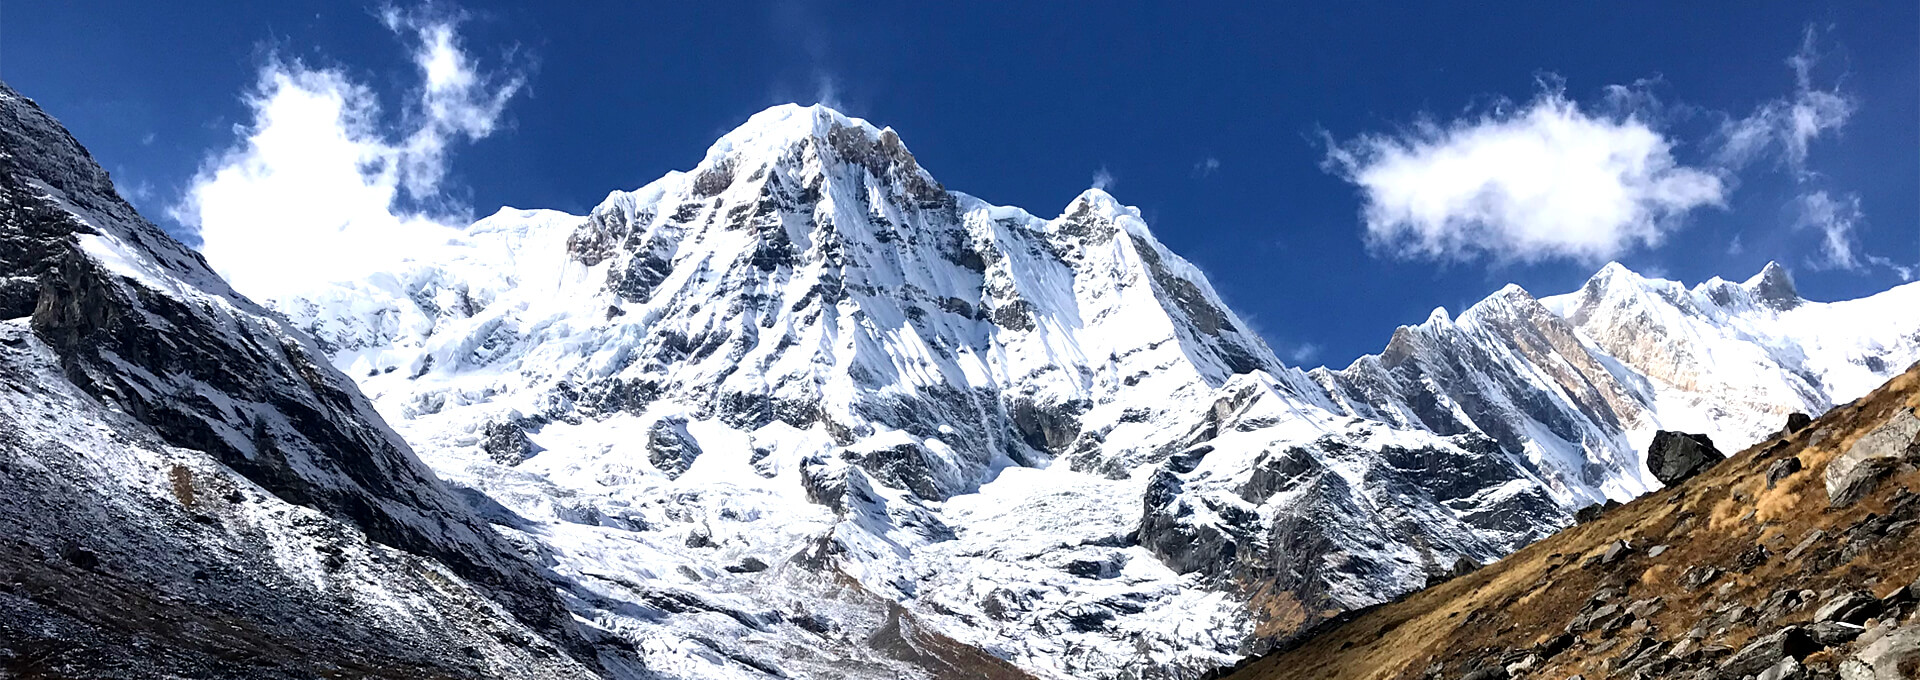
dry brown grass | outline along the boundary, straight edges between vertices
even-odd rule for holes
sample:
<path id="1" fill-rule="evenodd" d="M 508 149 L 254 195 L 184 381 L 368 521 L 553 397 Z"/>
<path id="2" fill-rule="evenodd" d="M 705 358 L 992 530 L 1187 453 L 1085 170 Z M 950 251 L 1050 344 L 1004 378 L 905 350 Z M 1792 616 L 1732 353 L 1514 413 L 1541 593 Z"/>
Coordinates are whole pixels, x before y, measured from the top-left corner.
<path id="1" fill-rule="evenodd" d="M 191 508 L 195 505 L 196 497 L 191 470 L 181 465 L 172 465 L 169 470 L 169 480 L 172 493 L 183 506 Z"/>
<path id="2" fill-rule="evenodd" d="M 1396 680 L 1422 677 L 1430 664 L 1440 661 L 1451 678 L 1491 650 L 1527 649 L 1556 636 L 1602 586 L 1623 587 L 1629 601 L 1659 596 L 1665 608 L 1651 617 L 1652 635 L 1670 641 L 1680 639 L 1710 609 L 1731 601 L 1756 606 L 1777 588 L 1821 589 L 1872 583 L 1878 597 L 1920 576 L 1920 552 L 1897 540 L 1885 540 L 1850 562 L 1822 572 L 1808 573 L 1805 558 L 1790 564 L 1783 556 L 1812 531 L 1821 528 L 1832 542 L 1868 513 L 1884 514 L 1895 489 L 1920 487 L 1920 473 L 1909 471 L 1883 483 L 1872 495 L 1851 507 L 1830 511 L 1822 481 L 1827 462 L 1900 408 L 1920 405 L 1920 369 L 1913 369 L 1852 404 L 1839 406 L 1794 435 L 1766 440 L 1685 483 L 1633 501 L 1588 524 L 1572 527 L 1476 572 L 1367 613 L 1287 651 L 1255 661 L 1228 677 L 1233 679 Z M 1536 668 L 1529 677 L 1607 676 L 1598 671 L 1601 662 L 1619 650 L 1596 653 L 1583 643 Z M 1582 568 L 1584 560 L 1624 537 L 1639 551 L 1617 564 Z M 1689 591 L 1677 585 L 1681 575 L 1694 565 L 1713 565 L 1729 572 L 1705 588 Z M 1764 473 L 1772 462 L 1791 455 L 1799 455 L 1804 469 L 1769 490 Z M 1773 557 L 1748 574 L 1730 570 L 1738 555 L 1757 544 L 1767 546 Z M 1706 642 L 1736 648 L 1757 632 L 1744 624 Z M 1670 547 L 1658 558 L 1647 557 L 1644 550 L 1662 543 Z M 1734 584 L 1724 596 L 1717 593 L 1726 582 Z M 1813 609 L 1805 607 L 1796 618 L 1805 619 Z M 1585 642 L 1597 642 L 1598 633 L 1588 633 Z"/>

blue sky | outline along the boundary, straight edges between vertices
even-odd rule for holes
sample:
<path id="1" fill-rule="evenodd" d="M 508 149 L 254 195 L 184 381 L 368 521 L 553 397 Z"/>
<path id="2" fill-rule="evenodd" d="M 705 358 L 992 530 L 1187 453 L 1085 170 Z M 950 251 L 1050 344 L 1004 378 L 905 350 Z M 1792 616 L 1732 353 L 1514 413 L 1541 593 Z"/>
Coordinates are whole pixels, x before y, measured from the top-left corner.
<path id="1" fill-rule="evenodd" d="M 585 211 L 607 194 L 695 164 L 716 136 L 775 102 L 827 100 L 845 112 L 896 128 L 927 169 L 950 188 L 1051 216 L 1098 177 L 1124 202 L 1139 206 L 1162 240 L 1206 270 L 1219 290 L 1292 363 L 1340 365 L 1382 347 L 1396 325 L 1420 322 L 1435 305 L 1457 311 L 1510 281 L 1543 295 L 1571 290 L 1607 259 L 1691 283 L 1715 275 L 1744 279 L 1771 258 L 1790 265 L 1807 297 L 1842 300 L 1895 286 L 1920 259 L 1920 16 L 1915 3 L 1422 3 L 1344 3 L 1191 7 L 1141 3 L 622 3 L 398 5 L 398 22 L 383 4 L 342 2 L 217 3 L 189 1 L 10 4 L 0 24 L 0 77 L 65 121 L 148 215 L 189 238 L 207 212 L 181 208 L 261 123 L 247 97 L 271 73 L 324 73 L 382 107 L 365 121 L 397 167 L 431 166 L 430 176 L 395 179 L 406 209 L 486 215 L 499 205 Z M 456 102 L 485 121 L 427 122 L 417 62 L 441 27 L 475 81 Z"/>

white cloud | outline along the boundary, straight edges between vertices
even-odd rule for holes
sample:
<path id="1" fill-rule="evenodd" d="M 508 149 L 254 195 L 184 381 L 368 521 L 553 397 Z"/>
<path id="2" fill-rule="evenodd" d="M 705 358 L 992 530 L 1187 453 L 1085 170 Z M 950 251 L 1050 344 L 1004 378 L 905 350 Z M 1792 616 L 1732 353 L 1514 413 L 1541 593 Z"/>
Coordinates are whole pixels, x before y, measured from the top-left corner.
<path id="1" fill-rule="evenodd" d="M 462 48 L 455 29 L 459 18 L 430 18 L 389 9 L 381 16 L 390 30 L 410 43 L 421 83 L 396 121 L 383 114 L 374 90 L 337 69 L 316 69 L 275 55 L 261 68 L 257 83 L 243 98 L 253 114 L 251 123 L 235 130 L 242 138 L 236 146 L 209 158 L 171 214 L 198 233 L 208 261 L 240 291 L 263 299 L 300 292 L 320 283 L 362 277 L 394 266 L 407 257 L 446 242 L 459 232 L 447 224 L 465 219 L 441 192 L 451 144 L 483 138 L 496 131 L 505 105 L 525 82 L 517 75 L 482 72 Z"/>
<path id="2" fill-rule="evenodd" d="M 1794 225 L 1796 229 L 1817 231 L 1822 238 L 1819 253 L 1809 261 L 1816 269 L 1834 269 L 1861 272 L 1883 267 L 1903 280 L 1912 280 L 1914 272 L 1912 267 L 1896 263 L 1889 258 L 1862 253 L 1856 232 L 1862 226 L 1864 219 L 1859 196 L 1852 193 L 1836 198 L 1824 190 L 1803 193 L 1794 202 L 1798 212 Z"/>
<path id="3" fill-rule="evenodd" d="M 1839 131 L 1857 109 L 1857 102 L 1837 85 L 1830 89 L 1818 89 L 1813 86 L 1813 70 L 1820 60 L 1817 44 L 1818 30 L 1810 25 L 1805 31 L 1800 49 L 1785 61 L 1795 73 L 1795 91 L 1791 96 L 1766 102 L 1748 116 L 1724 122 L 1717 135 L 1716 162 L 1730 169 L 1738 170 L 1761 160 L 1775 157 L 1800 180 L 1807 180 L 1813 175 L 1806 168 L 1810 143 L 1827 133 Z"/>
<path id="4" fill-rule="evenodd" d="M 1591 263 L 1613 258 L 1635 247 L 1657 245 L 1696 207 L 1722 205 L 1725 183 L 1715 172 L 1679 165 L 1671 154 L 1672 142 L 1634 113 L 1587 113 L 1554 88 L 1521 107 L 1504 102 L 1488 113 L 1444 123 L 1424 121 L 1396 135 L 1368 134 L 1344 143 L 1330 143 L 1325 168 L 1361 188 L 1363 221 L 1369 244 L 1394 256 L 1466 261 L 1482 257 L 1522 263 L 1564 258 Z"/>
<path id="5" fill-rule="evenodd" d="M 1862 265 L 1855 253 L 1856 240 L 1853 233 L 1863 217 L 1858 196 L 1850 194 L 1836 199 L 1825 191 L 1815 191 L 1800 196 L 1796 202 L 1799 211 L 1794 228 L 1817 230 L 1822 236 L 1820 254 L 1811 261 L 1817 268 L 1856 269 Z"/>
<path id="6" fill-rule="evenodd" d="M 1197 178 L 1205 178 L 1210 176 L 1219 170 L 1221 163 L 1217 157 L 1209 156 L 1194 164 L 1193 172 L 1193 176 Z"/>
<path id="7" fill-rule="evenodd" d="M 1091 187 L 1103 191 L 1109 190 L 1117 181 L 1116 177 L 1105 167 L 1101 166 L 1094 174 L 1091 180 Z"/>

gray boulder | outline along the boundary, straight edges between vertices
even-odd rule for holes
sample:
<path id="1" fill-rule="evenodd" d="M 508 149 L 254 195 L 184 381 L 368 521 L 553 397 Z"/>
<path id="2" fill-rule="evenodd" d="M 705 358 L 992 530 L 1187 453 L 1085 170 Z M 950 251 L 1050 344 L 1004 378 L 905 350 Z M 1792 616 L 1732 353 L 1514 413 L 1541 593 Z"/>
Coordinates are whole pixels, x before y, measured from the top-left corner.
<path id="1" fill-rule="evenodd" d="M 1647 463 L 1654 476 L 1665 485 L 1671 486 L 1694 476 L 1726 458 L 1706 435 L 1662 430 L 1657 432 L 1648 450 Z"/>
<path id="2" fill-rule="evenodd" d="M 1806 677 L 1805 669 L 1797 660 L 1791 657 L 1783 659 L 1778 663 L 1760 674 L 1756 680 L 1800 680 Z"/>
<path id="3" fill-rule="evenodd" d="M 1831 507 L 1842 507 L 1850 505 L 1871 492 L 1885 476 L 1902 462 L 1911 462 L 1916 456 L 1914 444 L 1916 435 L 1920 433 L 1920 418 L 1916 418 L 1911 409 L 1905 409 L 1855 442 L 1847 451 L 1830 462 L 1825 473 L 1825 484 Z"/>
<path id="4" fill-rule="evenodd" d="M 1766 473 L 1768 489 L 1772 489 L 1781 481 L 1803 469 L 1803 464 L 1798 457 L 1789 457 L 1776 461 L 1770 465 Z"/>
<path id="5" fill-rule="evenodd" d="M 1893 631 L 1868 644 L 1841 665 L 1839 672 L 1842 680 L 1909 680 L 1920 676 L 1920 628 L 1911 626 Z"/>
<path id="6" fill-rule="evenodd" d="M 1820 649 L 1819 645 L 1802 627 L 1790 626 L 1769 635 L 1755 639 L 1728 658 L 1718 669 L 1722 678 L 1743 678 L 1765 672 L 1789 658 L 1798 660 Z"/>
<path id="7" fill-rule="evenodd" d="M 1823 603 L 1815 612 L 1814 621 L 1819 622 L 1834 621 L 1858 625 L 1879 614 L 1883 608 L 1879 600 L 1866 593 L 1855 591 L 1840 594 Z"/>

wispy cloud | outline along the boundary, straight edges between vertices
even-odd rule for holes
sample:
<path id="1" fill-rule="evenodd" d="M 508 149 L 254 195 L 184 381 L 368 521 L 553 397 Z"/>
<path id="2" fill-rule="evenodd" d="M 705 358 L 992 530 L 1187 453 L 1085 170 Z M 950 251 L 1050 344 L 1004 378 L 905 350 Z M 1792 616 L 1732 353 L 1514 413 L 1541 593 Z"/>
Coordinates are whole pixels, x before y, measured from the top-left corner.
<path id="1" fill-rule="evenodd" d="M 1293 365 L 1303 365 L 1313 362 L 1320 356 L 1323 349 L 1320 345 L 1310 342 L 1304 342 L 1290 347 L 1285 350 L 1285 357 Z"/>
<path id="2" fill-rule="evenodd" d="M 845 103 L 840 99 L 838 79 L 830 73 L 820 72 L 815 74 L 815 88 L 814 99 L 816 103 L 838 110 L 845 110 Z"/>
<path id="3" fill-rule="evenodd" d="M 1525 104 L 1501 101 L 1484 113 L 1446 122 L 1423 120 L 1396 134 L 1369 134 L 1344 142 L 1329 141 L 1324 168 L 1359 187 L 1363 198 L 1362 219 L 1368 244 L 1390 255 L 1411 258 L 1532 262 L 1555 259 L 1595 262 L 1613 258 L 1635 247 L 1659 245 L 1694 208 L 1722 205 L 1726 187 L 1715 171 L 1678 164 L 1672 153 L 1673 142 L 1634 111 L 1585 111 L 1554 84 L 1547 82 L 1538 96 Z"/>
<path id="4" fill-rule="evenodd" d="M 1859 196 L 1851 193 L 1836 197 L 1822 189 L 1801 194 L 1796 200 L 1797 215 L 1794 228 L 1817 232 L 1821 238 L 1819 253 L 1808 261 L 1816 268 L 1859 271 L 1874 268 L 1884 268 L 1904 280 L 1913 280 L 1913 267 L 1897 263 L 1886 257 L 1860 253 L 1857 232 L 1865 220 Z"/>
<path id="5" fill-rule="evenodd" d="M 1817 230 L 1823 237 L 1819 256 L 1812 259 L 1813 265 L 1824 268 L 1852 269 L 1862 265 L 1854 250 L 1854 231 L 1863 218 L 1858 196 L 1850 194 L 1837 198 L 1831 196 L 1825 191 L 1813 191 L 1799 197 L 1797 201 L 1798 215 L 1794 224 L 1795 228 Z"/>
<path id="6" fill-rule="evenodd" d="M 1092 188 L 1104 191 L 1111 189 L 1116 183 L 1117 179 L 1113 173 L 1106 167 L 1102 165 L 1093 175 L 1091 179 L 1091 186 Z"/>
<path id="7" fill-rule="evenodd" d="M 1794 217 L 1792 229 L 1817 234 L 1820 240 L 1816 254 L 1806 260 L 1815 269 L 1867 272 L 1884 269 L 1905 280 L 1912 280 L 1913 268 L 1863 251 L 1860 235 L 1868 223 L 1858 193 L 1833 191 L 1810 161 L 1811 149 L 1816 140 L 1839 134 L 1859 108 L 1858 100 L 1840 86 L 1843 75 L 1830 86 L 1817 85 L 1815 73 L 1827 56 L 1820 48 L 1822 29 L 1811 25 L 1804 30 L 1799 48 L 1784 61 L 1793 74 L 1794 89 L 1790 95 L 1762 103 L 1750 115 L 1725 120 L 1712 140 L 1714 158 L 1731 174 L 1766 162 L 1790 174 L 1799 192 L 1786 206 Z"/>
<path id="8" fill-rule="evenodd" d="M 1812 178 L 1807 163 L 1810 144 L 1820 137 L 1840 130 L 1857 110 L 1858 102 L 1836 84 L 1830 88 L 1815 87 L 1813 73 L 1822 56 L 1818 50 L 1818 28 L 1807 26 L 1799 50 L 1785 61 L 1795 76 L 1795 90 L 1790 96 L 1765 102 L 1748 116 L 1724 121 L 1716 136 L 1715 162 L 1735 172 L 1766 159 L 1776 159 L 1802 182 Z"/>
<path id="9" fill-rule="evenodd" d="M 197 233 L 208 260 L 242 292 L 264 298 L 296 293 L 322 282 L 355 278 L 390 268 L 457 235 L 466 210 L 443 193 L 449 153 L 455 144 L 483 139 L 498 130 L 504 108 L 525 83 L 520 72 L 483 69 L 462 45 L 457 30 L 461 17 L 386 9 L 380 18 L 410 49 L 420 79 L 397 117 L 384 114 L 374 90 L 338 68 L 318 68 L 275 54 L 261 67 L 256 84 L 244 96 L 253 120 L 235 130 L 241 138 L 234 147 L 209 157 L 171 214 Z"/>
<path id="10" fill-rule="evenodd" d="M 1217 157 L 1211 156 L 1207 156 L 1199 161 L 1194 165 L 1192 173 L 1194 177 L 1203 179 L 1209 177 L 1220 169 L 1221 163 Z"/>

